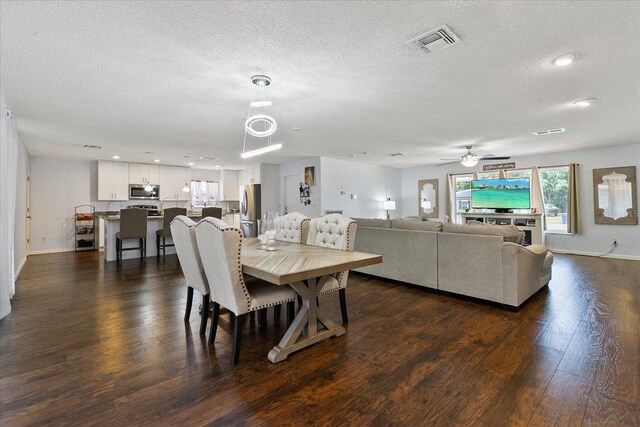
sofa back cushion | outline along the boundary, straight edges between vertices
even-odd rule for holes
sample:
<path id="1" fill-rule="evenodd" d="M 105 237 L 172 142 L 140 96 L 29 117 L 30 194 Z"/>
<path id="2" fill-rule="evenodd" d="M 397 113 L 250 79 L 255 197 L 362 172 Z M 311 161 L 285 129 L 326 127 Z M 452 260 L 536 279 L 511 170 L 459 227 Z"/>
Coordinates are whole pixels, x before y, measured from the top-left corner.
<path id="1" fill-rule="evenodd" d="M 375 218 L 354 218 L 357 222 L 358 228 L 363 227 L 389 228 L 391 228 L 391 220 Z"/>
<path id="2" fill-rule="evenodd" d="M 449 223 L 444 223 L 442 230 L 443 232 L 452 233 L 486 235 L 502 236 L 504 242 L 512 242 L 518 244 L 522 244 L 524 237 L 524 232 L 520 230 L 514 225 L 487 225 L 483 226 L 479 225 L 465 225 Z"/>
<path id="3" fill-rule="evenodd" d="M 395 219 L 391 221 L 391 228 L 395 229 L 412 230 L 424 231 L 437 232 L 442 231 L 442 222 L 423 221 L 419 221 L 403 219 Z"/>

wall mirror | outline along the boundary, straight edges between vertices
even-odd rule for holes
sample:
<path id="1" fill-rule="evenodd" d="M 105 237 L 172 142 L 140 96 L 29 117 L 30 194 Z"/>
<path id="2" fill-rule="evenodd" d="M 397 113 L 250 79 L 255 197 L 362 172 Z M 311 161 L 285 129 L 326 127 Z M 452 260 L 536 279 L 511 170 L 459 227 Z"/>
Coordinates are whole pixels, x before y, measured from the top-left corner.
<path id="1" fill-rule="evenodd" d="M 636 166 L 628 166 L 622 167 L 594 169 L 593 172 L 594 210 L 596 224 L 613 224 L 638 225 L 638 214 L 636 180 Z"/>
<path id="2" fill-rule="evenodd" d="M 419 216 L 426 218 L 436 218 L 439 216 L 438 211 L 439 211 L 438 204 L 438 179 L 418 180 L 418 192 Z"/>

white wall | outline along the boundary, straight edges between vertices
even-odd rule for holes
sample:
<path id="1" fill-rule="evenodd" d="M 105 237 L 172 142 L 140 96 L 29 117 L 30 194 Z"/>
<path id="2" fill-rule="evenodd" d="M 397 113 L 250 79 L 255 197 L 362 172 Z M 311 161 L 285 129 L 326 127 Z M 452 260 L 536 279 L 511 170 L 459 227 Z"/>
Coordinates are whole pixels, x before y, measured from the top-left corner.
<path id="1" fill-rule="evenodd" d="M 323 211 L 338 209 L 343 210 L 344 215 L 357 218 L 361 217 L 372 218 L 386 218 L 386 212 L 383 208 L 383 203 L 388 197 L 396 201 L 396 210 L 390 212 L 392 218 L 402 217 L 402 205 L 400 201 L 402 197 L 401 180 L 401 169 L 322 157 L 321 162 L 322 176 L 321 174 L 322 188 L 321 206 Z M 358 199 L 352 199 L 350 194 L 356 194 Z"/>
<path id="2" fill-rule="evenodd" d="M 260 171 L 261 195 L 261 204 L 262 212 L 278 211 L 283 212 L 285 211 L 280 211 L 281 202 L 280 197 L 281 193 L 280 178 L 280 165 L 270 164 L 260 164 Z"/>
<path id="3" fill-rule="evenodd" d="M 29 172 L 29 155 L 23 144 L 19 144 L 18 157 L 16 196 L 15 229 L 14 256 L 14 262 L 16 277 L 17 278 L 27 258 L 28 253 L 27 246 L 27 210 L 27 179 Z"/>
<path id="4" fill-rule="evenodd" d="M 92 164 L 97 162 L 38 157 L 32 156 L 30 160 L 30 181 L 31 216 L 30 253 L 37 253 L 55 251 L 74 250 L 74 207 L 79 204 L 91 204 L 92 182 Z"/>
<path id="5" fill-rule="evenodd" d="M 546 243 L 552 250 L 586 254 L 601 254 L 611 250 L 613 238 L 617 240 L 618 246 L 612 255 L 616 256 L 640 259 L 640 225 L 609 225 L 595 224 L 594 217 L 592 179 L 593 169 L 617 166 L 635 166 L 640 177 L 640 143 L 602 148 L 598 148 L 513 158 L 509 161 L 515 161 L 517 169 L 535 166 L 547 166 L 575 163 L 579 163 L 579 204 L 581 212 L 581 229 L 579 235 L 546 234 Z M 442 167 L 430 166 L 402 169 L 402 211 L 405 216 L 418 215 L 417 194 L 417 180 L 438 178 L 439 182 L 439 221 L 443 220 L 445 213 L 446 173 L 468 173 L 482 170 L 481 164 L 473 168 L 466 168 L 458 164 L 453 164 Z"/>
<path id="6" fill-rule="evenodd" d="M 278 211 L 283 214 L 284 210 L 285 176 L 298 175 L 298 182 L 304 182 L 304 171 L 305 167 L 311 166 L 315 167 L 315 185 L 310 187 L 310 195 L 311 205 L 305 206 L 301 203 L 295 205 L 295 211 L 299 212 L 311 218 L 322 216 L 321 197 L 322 188 L 321 183 L 321 159 L 317 157 L 304 160 L 287 163 L 280 165 L 280 205 Z"/>

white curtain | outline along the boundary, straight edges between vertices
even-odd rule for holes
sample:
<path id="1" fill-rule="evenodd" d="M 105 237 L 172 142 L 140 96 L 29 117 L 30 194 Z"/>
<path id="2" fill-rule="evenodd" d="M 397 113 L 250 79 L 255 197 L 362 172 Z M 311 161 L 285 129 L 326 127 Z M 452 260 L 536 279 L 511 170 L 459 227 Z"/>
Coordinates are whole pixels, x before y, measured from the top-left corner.
<path id="1" fill-rule="evenodd" d="M 601 202 L 599 207 L 604 209 L 604 215 L 611 218 L 616 219 L 628 216 L 627 208 L 628 209 L 632 207 L 632 196 L 631 183 L 626 181 L 626 175 L 615 173 L 603 177 L 604 184 L 601 190 L 599 185 L 599 191 L 606 190 L 608 198 L 599 197 L 599 201 L 608 201 L 604 207 L 602 202 Z"/>
<path id="2" fill-rule="evenodd" d="M 0 130 L 0 261 L 0 319 L 11 313 L 10 300 L 15 293 L 14 247 L 15 236 L 16 189 L 18 173 L 18 150 L 20 142 L 14 117 L 7 109 L 3 98 L 0 98 L 1 107 Z"/>
<path id="3" fill-rule="evenodd" d="M 531 171 L 530 190 L 530 205 L 533 212 L 544 214 L 545 213 L 544 206 L 544 200 L 540 176 L 538 167 L 534 166 Z M 543 225 L 546 230 L 546 215 L 545 220 Z"/>

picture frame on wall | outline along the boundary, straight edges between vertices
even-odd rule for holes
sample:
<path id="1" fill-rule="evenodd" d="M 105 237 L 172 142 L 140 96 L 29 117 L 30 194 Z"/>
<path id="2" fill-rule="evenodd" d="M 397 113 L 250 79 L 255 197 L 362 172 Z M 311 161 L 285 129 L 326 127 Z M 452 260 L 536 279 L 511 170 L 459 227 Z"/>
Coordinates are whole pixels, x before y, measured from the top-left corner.
<path id="1" fill-rule="evenodd" d="M 304 179 L 304 183 L 308 186 L 312 186 L 315 185 L 315 167 L 313 166 L 308 166 L 310 167 L 305 167 Z"/>

